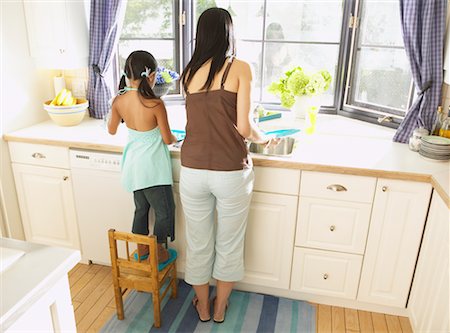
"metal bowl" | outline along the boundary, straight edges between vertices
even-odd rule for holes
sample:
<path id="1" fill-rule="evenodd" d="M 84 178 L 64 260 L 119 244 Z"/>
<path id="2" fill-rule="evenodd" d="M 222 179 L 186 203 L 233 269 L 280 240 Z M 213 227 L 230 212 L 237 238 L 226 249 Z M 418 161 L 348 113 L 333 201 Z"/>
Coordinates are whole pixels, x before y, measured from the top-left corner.
<path id="1" fill-rule="evenodd" d="M 251 143 L 248 150 L 252 153 L 267 155 L 274 155 L 283 156 L 290 155 L 292 152 L 294 147 L 295 139 L 291 137 L 288 136 L 280 138 L 279 145 L 267 147 L 265 144 Z"/>

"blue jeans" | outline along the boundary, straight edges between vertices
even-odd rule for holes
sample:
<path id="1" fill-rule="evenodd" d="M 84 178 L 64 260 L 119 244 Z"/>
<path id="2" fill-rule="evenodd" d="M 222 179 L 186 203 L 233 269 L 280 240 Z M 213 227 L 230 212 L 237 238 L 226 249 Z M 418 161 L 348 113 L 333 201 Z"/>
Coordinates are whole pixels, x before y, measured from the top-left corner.
<path id="1" fill-rule="evenodd" d="M 155 212 L 155 220 L 154 231 L 153 233 L 157 238 L 158 243 L 167 243 L 167 238 L 170 237 L 172 242 L 175 238 L 175 232 L 174 228 L 175 224 L 175 206 L 172 189 L 172 185 L 160 185 L 134 191 L 135 213 L 133 223 L 132 232 L 137 234 L 148 235 L 149 231 L 148 216 L 150 207 L 153 207 Z"/>

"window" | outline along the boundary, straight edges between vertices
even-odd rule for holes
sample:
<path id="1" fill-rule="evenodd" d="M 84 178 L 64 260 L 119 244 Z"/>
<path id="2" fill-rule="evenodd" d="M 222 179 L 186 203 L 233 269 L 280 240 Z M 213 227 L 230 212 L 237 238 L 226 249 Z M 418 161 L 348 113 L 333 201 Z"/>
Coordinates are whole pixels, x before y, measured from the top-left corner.
<path id="1" fill-rule="evenodd" d="M 119 44 L 119 61 L 122 65 L 126 57 L 132 50 L 145 49 L 155 55 L 161 65 L 180 72 L 189 60 L 193 52 L 196 24 L 201 13 L 209 7 L 221 7 L 227 9 L 233 17 L 237 42 L 237 56 L 252 64 L 254 75 L 253 101 L 275 108 L 280 107 L 278 98 L 267 92 L 267 87 L 287 70 L 295 66 L 301 66 L 307 73 L 323 69 L 329 70 L 334 79 L 329 90 L 320 97 L 322 111 L 340 114 L 373 122 L 382 119 L 391 121 L 384 124 L 396 128 L 412 103 L 413 95 L 412 79 L 402 40 L 399 7 L 399 0 L 194 0 L 128 0 L 126 16 Z M 180 96 L 180 89 L 178 84 L 172 94 Z"/>
<path id="2" fill-rule="evenodd" d="M 178 1 L 172 0 L 128 0 L 125 17 L 118 47 L 118 67 L 122 69 L 129 54 L 136 50 L 144 50 L 150 52 L 157 60 L 159 65 L 180 72 L 180 67 L 179 27 L 178 20 L 179 14 L 178 5 Z M 179 93 L 179 85 L 178 83 L 171 93 Z M 118 73 L 122 72 L 119 69 Z"/>
<path id="3" fill-rule="evenodd" d="M 195 11 L 193 32 L 199 15 L 206 9 L 215 6 L 225 8 L 231 13 L 235 28 L 235 35 L 237 39 L 237 56 L 249 62 L 253 66 L 254 80 L 253 100 L 257 102 L 264 103 L 279 104 L 278 98 L 267 92 L 267 87 L 276 80 L 286 71 L 295 66 L 301 66 L 306 72 L 327 69 L 335 79 L 338 71 L 339 50 L 344 4 L 344 0 L 300 0 L 296 1 L 288 0 L 259 0 L 245 1 L 197 0 L 194 5 Z M 336 86 L 334 83 L 327 92 L 321 98 L 321 104 L 336 109 L 334 94 Z"/>
<path id="4" fill-rule="evenodd" d="M 405 53 L 401 31 L 399 0 L 360 0 L 353 11 L 360 17 L 354 20 L 352 40 L 352 51 L 350 55 L 349 73 L 347 79 L 345 90 L 344 110 L 353 111 L 357 114 L 369 116 L 390 116 L 390 118 L 383 118 L 399 123 L 412 103 L 413 83 L 408 60 Z"/>

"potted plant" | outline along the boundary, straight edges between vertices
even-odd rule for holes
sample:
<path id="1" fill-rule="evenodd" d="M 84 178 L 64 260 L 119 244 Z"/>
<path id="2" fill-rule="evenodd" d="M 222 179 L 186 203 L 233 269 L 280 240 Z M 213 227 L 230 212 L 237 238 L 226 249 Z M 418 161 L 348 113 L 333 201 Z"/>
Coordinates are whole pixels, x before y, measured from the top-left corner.
<path id="1" fill-rule="evenodd" d="M 159 67 L 157 68 L 156 77 L 156 82 L 155 86 L 153 90 L 156 96 L 159 97 L 166 95 L 169 91 L 171 89 L 172 89 L 176 80 L 179 79 L 179 74 L 176 72 L 171 70 L 164 67 Z"/>
<path id="2" fill-rule="evenodd" d="M 296 117 L 304 119 L 307 109 L 314 105 L 312 98 L 313 97 L 321 94 L 328 90 L 331 83 L 332 78 L 330 74 L 327 70 L 321 70 L 315 73 L 311 74 L 306 73 L 301 67 L 296 67 L 288 71 L 280 79 L 272 83 L 268 88 L 269 92 L 279 97 L 281 102 L 281 105 L 289 109 L 295 109 Z"/>

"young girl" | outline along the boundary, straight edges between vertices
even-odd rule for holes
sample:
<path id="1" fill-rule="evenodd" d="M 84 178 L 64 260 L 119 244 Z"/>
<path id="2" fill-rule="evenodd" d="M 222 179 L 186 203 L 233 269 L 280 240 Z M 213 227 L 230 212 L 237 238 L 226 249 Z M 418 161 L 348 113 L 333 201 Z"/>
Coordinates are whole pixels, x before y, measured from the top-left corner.
<path id="1" fill-rule="evenodd" d="M 120 122 L 125 122 L 129 132 L 128 141 L 123 153 L 122 162 L 122 183 L 126 190 L 134 193 L 135 211 L 132 232 L 138 234 L 149 235 L 148 216 L 150 207 L 154 208 L 156 217 L 154 229 L 158 244 L 158 258 L 160 263 L 169 260 L 169 253 L 163 245 L 165 243 L 167 248 L 167 236 L 174 240 L 174 212 L 175 208 L 172 190 L 172 174 L 170 153 L 167 146 L 177 141 L 170 129 L 164 104 L 154 93 L 152 89 L 155 85 L 157 62 L 151 54 L 145 51 L 134 51 L 127 58 L 119 87 L 119 93 L 113 101 L 108 122 L 108 132 L 114 136 Z M 138 246 L 138 252 L 141 259 L 147 259 L 149 250 L 147 245 Z"/>

